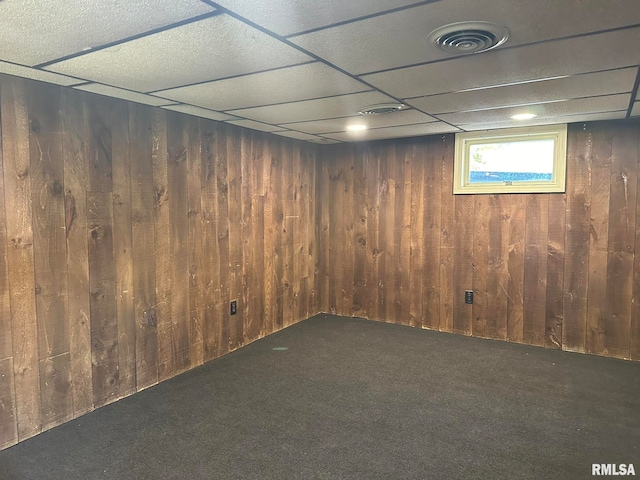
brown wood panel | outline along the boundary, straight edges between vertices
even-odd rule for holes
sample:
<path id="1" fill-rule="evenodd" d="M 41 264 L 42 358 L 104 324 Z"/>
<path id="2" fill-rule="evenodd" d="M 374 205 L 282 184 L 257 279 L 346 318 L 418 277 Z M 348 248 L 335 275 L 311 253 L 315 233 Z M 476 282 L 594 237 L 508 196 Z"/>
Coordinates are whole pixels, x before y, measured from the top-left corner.
<path id="1" fill-rule="evenodd" d="M 422 294 L 423 302 L 423 318 L 422 327 L 438 330 L 440 326 L 441 318 L 440 314 L 441 302 L 440 275 L 441 271 L 441 248 L 442 202 L 444 198 L 442 182 L 443 163 L 447 154 L 446 143 L 439 137 L 429 137 L 424 146 L 424 165 L 425 171 L 424 180 L 425 184 L 423 193 L 424 211 L 424 273 Z M 445 260 L 449 260 L 449 256 L 445 256 Z"/>
<path id="2" fill-rule="evenodd" d="M 18 441 L 17 416 L 15 398 L 13 359 L 11 356 L 0 360 L 0 450 L 16 444 Z"/>
<path id="3" fill-rule="evenodd" d="M 195 118 L 190 118 L 187 122 L 188 149 L 187 154 L 187 195 L 188 223 L 189 301 L 189 311 L 190 333 L 189 344 L 191 364 L 194 367 L 202 364 L 204 360 L 204 346 L 203 331 L 204 313 L 207 307 L 205 289 L 206 272 L 203 267 L 202 260 L 204 256 L 203 231 L 204 219 L 202 212 L 203 179 L 202 175 L 202 151 L 200 129 L 200 122 Z"/>
<path id="4" fill-rule="evenodd" d="M 220 126 L 216 128 L 214 154 L 216 181 L 216 198 L 217 246 L 216 256 L 219 261 L 219 273 L 217 281 L 219 286 L 218 303 L 218 308 L 222 308 L 223 314 L 218 316 L 219 320 L 219 328 L 217 336 L 219 340 L 218 356 L 228 352 L 230 348 L 230 324 L 229 309 L 230 295 L 229 254 L 230 250 L 229 239 L 229 206 L 228 163 L 227 132 L 226 127 Z"/>
<path id="5" fill-rule="evenodd" d="M 158 364 L 162 354 L 159 349 L 163 341 L 159 334 L 158 302 L 156 295 L 156 266 L 154 220 L 154 203 L 155 199 L 153 166 L 166 157 L 166 128 L 163 114 L 143 105 L 129 104 L 129 124 L 131 167 L 131 192 L 134 308 L 136 331 L 136 380 L 138 391 L 157 383 L 159 370 L 163 379 L 171 375 L 172 370 Z"/>
<path id="6" fill-rule="evenodd" d="M 524 271 L 524 245 L 525 223 L 525 205 L 523 195 L 516 194 L 506 197 L 510 203 L 509 222 L 508 257 L 507 315 L 507 336 L 510 341 L 524 342 L 523 321 L 523 293 Z"/>
<path id="7" fill-rule="evenodd" d="M 0 318 L 4 320 L 0 322 L 0 360 L 4 360 L 12 357 L 13 353 L 12 340 L 12 329 L 11 314 L 9 298 L 9 282 L 7 266 L 7 249 L 9 245 L 7 237 L 7 232 L 5 210 L 5 200 L 3 152 L 0 147 Z M 0 122 L 0 140 L 2 137 L 2 125 Z M 12 400 L 10 408 L 15 408 L 15 404 Z M 16 418 L 14 414 L 12 418 L 15 427 Z M 2 95 L 2 86 L 0 83 L 0 99 Z M 13 385 L 13 373 L 11 373 L 11 385 Z M 3 428 L 7 429 L 8 419 Z M 5 435 L 8 430 L 3 430 Z"/>
<path id="8" fill-rule="evenodd" d="M 73 418 L 73 401 L 71 393 L 71 382 L 70 355 L 68 352 L 57 356 L 51 357 L 47 357 L 40 361 L 40 373 L 41 409 L 42 423 L 43 430 L 49 429 L 55 426 L 70 420 Z"/>
<path id="9" fill-rule="evenodd" d="M 50 85 L 44 87 L 32 82 L 28 95 L 30 155 L 30 167 L 33 220 L 34 263 L 36 287 L 36 300 L 38 323 L 39 358 L 43 359 L 60 355 L 69 351 L 67 319 L 65 309 L 67 291 L 66 272 L 66 250 L 62 144 L 60 118 L 58 114 L 60 107 L 60 88 Z"/>
<path id="10" fill-rule="evenodd" d="M 630 345 L 630 358 L 634 360 L 640 360 L 640 193 L 640 174 L 637 174 L 636 185 L 636 204 L 635 208 L 636 216 L 635 246 L 634 255 L 632 303 L 631 318 Z M 636 128 L 636 134 L 640 139 L 640 134 Z M 640 163 L 640 154 L 637 162 Z"/>
<path id="11" fill-rule="evenodd" d="M 373 149 L 365 145 L 362 149 L 361 154 L 363 161 L 362 167 L 363 169 L 365 194 L 364 198 L 366 215 L 366 234 L 364 238 L 365 248 L 365 259 L 363 284 L 364 288 L 364 310 L 366 317 L 378 320 L 381 319 L 379 311 L 378 267 L 380 259 L 379 232 L 379 213 L 380 205 L 378 180 L 379 176 L 380 160 L 379 156 L 375 155 Z M 324 239 L 320 239 L 321 244 Z"/>
<path id="12" fill-rule="evenodd" d="M 590 230 L 588 256 L 588 281 L 587 288 L 588 294 L 586 318 L 586 339 L 585 352 L 602 355 L 604 350 L 606 306 L 607 280 L 607 264 L 609 213 L 611 183 L 612 137 L 611 132 L 601 129 L 596 129 L 592 135 L 592 160 L 590 170 Z"/>
<path id="13" fill-rule="evenodd" d="M 638 128 L 633 124 L 617 127 L 612 147 L 611 182 L 609 228 L 608 232 L 607 287 L 604 328 L 606 332 L 604 343 L 605 355 L 623 358 L 629 358 L 633 289 L 633 275 L 636 227 L 637 229 L 635 210 L 637 194 L 639 149 L 638 140 Z"/>
<path id="14" fill-rule="evenodd" d="M 88 184 L 88 165 L 89 151 L 87 142 L 88 130 L 86 119 L 86 100 L 84 95 L 70 90 L 63 90 L 61 110 L 63 137 L 65 204 L 66 261 L 68 290 L 68 300 L 67 309 L 69 329 L 71 384 L 74 416 L 79 416 L 93 409 L 93 395 L 91 353 L 90 307 L 90 297 L 87 231 L 87 208 L 86 188 Z"/>
<path id="15" fill-rule="evenodd" d="M 276 323 L 274 308 L 277 295 L 277 277 L 275 271 L 276 251 L 274 247 L 274 241 L 276 234 L 276 225 L 273 221 L 276 214 L 275 209 L 276 196 L 274 181 L 279 182 L 279 175 L 276 178 L 278 158 L 276 141 L 273 139 L 266 145 L 265 172 L 265 177 L 264 182 L 266 186 L 266 193 L 264 201 L 264 259 L 263 263 L 264 277 L 264 304 L 265 306 L 263 324 L 260 332 L 260 336 L 266 335 L 268 331 L 272 331 L 275 327 Z"/>
<path id="16" fill-rule="evenodd" d="M 109 125 L 112 139 L 112 150 L 113 225 L 113 241 L 116 278 L 115 290 L 116 298 L 116 312 L 118 332 L 119 396 L 134 394 L 137 388 L 136 379 L 136 331 L 134 307 L 133 262 L 131 198 L 131 159 L 129 150 L 130 140 L 129 135 L 128 106 L 124 101 L 113 105 L 112 113 L 114 121 Z"/>
<path id="17" fill-rule="evenodd" d="M 453 332 L 468 335 L 472 333 L 472 305 L 465 303 L 465 290 L 473 290 L 473 270 L 474 208 L 474 200 L 472 196 L 466 195 L 457 195 L 454 200 L 454 218 L 453 243 L 454 247 L 453 290 Z"/>
<path id="18" fill-rule="evenodd" d="M 523 343 L 544 346 L 546 320 L 545 319 L 547 283 L 547 260 L 549 195 L 529 194 L 525 198 L 524 274 L 523 285 Z"/>
<path id="19" fill-rule="evenodd" d="M 423 324 L 423 306 L 424 302 L 423 293 L 423 281 L 425 274 L 424 266 L 426 253 L 423 249 L 424 243 L 425 221 L 425 165 L 424 158 L 421 154 L 425 143 L 411 142 L 411 174 L 410 217 L 409 223 L 410 227 L 410 244 L 409 313 L 409 325 L 420 328 Z"/>
<path id="20" fill-rule="evenodd" d="M 474 336 L 487 337 L 487 319 L 488 311 L 487 307 L 488 295 L 487 291 L 488 261 L 489 248 L 488 241 L 489 235 L 490 199 L 490 195 L 476 195 L 475 200 L 473 242 L 473 268 L 474 302 L 472 308 L 472 333 Z"/>
<path id="21" fill-rule="evenodd" d="M 240 128 L 229 126 L 226 131 L 227 135 L 227 171 L 228 197 L 229 259 L 228 267 L 229 271 L 229 301 L 237 300 L 237 314 L 230 318 L 229 330 L 230 340 L 230 348 L 235 349 L 243 344 L 243 320 L 244 308 L 242 304 L 242 271 L 241 206 L 241 139 Z"/>
<path id="22" fill-rule="evenodd" d="M 167 181 L 169 220 L 170 225 L 169 236 L 171 263 L 169 273 L 172 285 L 170 317 L 171 327 L 171 345 L 174 364 L 174 375 L 189 369 L 191 363 L 190 352 L 191 327 L 189 307 L 189 289 L 184 287 L 189 286 L 189 262 L 188 239 L 189 226 L 188 209 L 187 176 L 188 135 L 186 131 L 186 120 L 181 114 L 173 113 L 167 113 Z"/>
<path id="23" fill-rule="evenodd" d="M 488 242 L 488 248 L 487 307 L 486 337 L 505 340 L 507 336 L 507 304 L 508 272 L 507 268 L 508 260 L 508 223 L 509 215 L 505 205 L 506 197 L 502 195 L 490 195 L 490 216 L 488 224 L 489 233 Z"/>
<path id="24" fill-rule="evenodd" d="M 585 351 L 586 335 L 586 326 L 590 225 L 590 210 L 591 194 L 589 173 L 591 169 L 593 146 L 593 134 L 591 125 L 574 124 L 568 128 L 567 165 L 567 202 L 565 247 L 564 316 L 562 349 L 581 352 Z"/>
<path id="25" fill-rule="evenodd" d="M 552 348 L 562 348 L 562 330 L 564 319 L 564 271 L 566 194 L 550 194 L 549 198 L 548 215 L 548 235 L 546 265 L 547 270 L 545 316 L 545 347 Z"/>
<path id="26" fill-rule="evenodd" d="M 36 310 L 33 242 L 29 137 L 29 123 L 27 105 L 27 82 L 10 77 L 3 77 L 2 89 L 0 98 L 5 206 L 8 281 L 12 335 L 15 400 L 19 441 L 41 432 L 38 354 L 38 331 Z"/>
<path id="27" fill-rule="evenodd" d="M 257 162 L 253 154 L 254 143 L 252 134 L 242 132 L 241 139 L 241 235 L 243 253 L 242 260 L 242 296 L 240 304 L 243 310 L 243 343 L 248 342 L 259 335 L 257 312 L 257 299 L 258 281 L 256 265 L 258 259 L 262 260 L 262 256 L 257 256 L 256 248 L 260 242 L 254 234 L 258 218 L 262 213 L 255 208 L 257 196 L 253 194 L 257 186 Z"/>
<path id="28" fill-rule="evenodd" d="M 394 284 L 396 293 L 395 306 L 395 317 L 397 322 L 406 325 L 410 325 L 410 289 L 411 267 L 411 197 L 412 185 L 411 178 L 412 174 L 413 146 L 411 142 L 404 139 L 399 145 L 397 150 L 398 156 L 396 180 L 395 214 L 399 220 L 400 228 L 395 230 L 394 249 L 397 257 Z"/>
<path id="29" fill-rule="evenodd" d="M 293 273 L 294 243 L 294 228 L 295 222 L 293 216 L 293 169 L 292 146 L 289 142 L 281 142 L 280 147 L 282 166 L 279 173 L 281 177 L 282 191 L 281 201 L 282 207 L 282 214 L 281 235 L 279 244 L 280 260 L 282 271 L 280 286 L 282 301 L 283 316 L 282 317 L 282 327 L 288 326 L 293 322 L 294 308 L 294 286 Z"/>
<path id="30" fill-rule="evenodd" d="M 221 317 L 216 316 L 216 305 L 219 301 L 220 286 L 218 280 L 220 265 L 218 256 L 216 183 L 216 139 L 215 122 L 207 120 L 199 119 L 201 142 L 201 176 L 202 180 L 201 203 L 203 221 L 202 234 L 203 255 L 199 262 L 202 270 L 201 281 L 204 289 L 203 293 L 206 304 L 203 316 L 203 353 L 205 362 L 217 357 L 219 349 Z"/>
<path id="31" fill-rule="evenodd" d="M 92 192 L 87 194 L 87 205 L 89 268 L 91 338 L 92 348 L 92 372 L 94 404 L 100 406 L 116 400 L 119 394 L 118 359 L 118 328 L 116 316 L 115 283 L 115 265 L 113 249 L 113 201 L 111 192 Z"/>
<path id="32" fill-rule="evenodd" d="M 440 268 L 439 276 L 440 304 L 439 327 L 441 331 L 454 332 L 454 295 L 456 290 L 454 272 L 455 250 L 455 198 L 452 193 L 453 179 L 453 159 L 451 155 L 453 144 L 453 137 L 443 136 L 442 140 L 443 144 L 442 153 L 439 157 L 441 185 L 440 224 L 441 237 L 440 242 Z"/>

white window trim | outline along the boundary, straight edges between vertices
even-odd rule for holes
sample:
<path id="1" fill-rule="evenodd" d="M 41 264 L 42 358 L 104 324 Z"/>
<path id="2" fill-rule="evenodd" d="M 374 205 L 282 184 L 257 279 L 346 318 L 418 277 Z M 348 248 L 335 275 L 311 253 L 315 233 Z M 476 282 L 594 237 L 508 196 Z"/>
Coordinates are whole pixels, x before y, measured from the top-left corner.
<path id="1" fill-rule="evenodd" d="M 455 141 L 454 181 L 453 194 L 486 194 L 509 193 L 542 193 L 565 192 L 567 133 L 567 124 L 551 125 L 501 129 L 484 131 L 457 133 Z M 530 140 L 539 139 L 554 139 L 554 157 L 553 178 L 549 180 L 538 181 L 469 183 L 469 154 L 470 146 L 474 144 L 509 142 L 526 139 Z"/>

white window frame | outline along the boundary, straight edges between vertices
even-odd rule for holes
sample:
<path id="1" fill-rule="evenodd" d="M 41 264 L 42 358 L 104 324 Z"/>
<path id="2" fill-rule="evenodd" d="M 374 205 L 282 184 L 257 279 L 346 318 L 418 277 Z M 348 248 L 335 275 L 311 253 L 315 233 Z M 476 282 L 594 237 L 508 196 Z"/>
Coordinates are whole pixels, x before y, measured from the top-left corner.
<path id="1" fill-rule="evenodd" d="M 538 193 L 565 192 L 567 133 L 567 124 L 552 125 L 512 128 L 471 132 L 457 133 L 455 140 L 455 154 L 453 194 L 488 194 L 511 193 Z M 473 183 L 469 182 L 470 174 L 469 154 L 471 145 L 501 143 L 507 143 L 522 140 L 550 139 L 554 140 L 554 162 L 552 180 L 526 181 Z"/>

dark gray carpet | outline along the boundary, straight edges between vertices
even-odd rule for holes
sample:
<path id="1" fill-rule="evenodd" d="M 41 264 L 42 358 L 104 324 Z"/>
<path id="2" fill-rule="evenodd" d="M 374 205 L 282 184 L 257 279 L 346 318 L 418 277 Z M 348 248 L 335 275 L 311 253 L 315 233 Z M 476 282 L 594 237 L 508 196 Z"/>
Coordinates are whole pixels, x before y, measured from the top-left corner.
<path id="1" fill-rule="evenodd" d="M 319 315 L 190 372 L 101 409 L 0 452 L 0 479 L 29 479 L 437 479 L 556 479 L 591 478 L 591 463 L 632 463 L 640 476 L 640 363 L 594 357 L 328 315 Z"/>

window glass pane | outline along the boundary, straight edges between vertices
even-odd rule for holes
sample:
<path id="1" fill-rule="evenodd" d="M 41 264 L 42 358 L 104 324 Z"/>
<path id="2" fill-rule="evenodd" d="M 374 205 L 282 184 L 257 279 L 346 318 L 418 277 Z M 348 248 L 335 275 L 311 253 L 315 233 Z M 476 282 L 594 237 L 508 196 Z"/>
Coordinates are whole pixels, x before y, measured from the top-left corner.
<path id="1" fill-rule="evenodd" d="M 530 140 L 469 145 L 469 183 L 513 182 L 546 181 L 552 180 L 554 168 L 554 139 L 540 139 L 538 140 Z"/>

